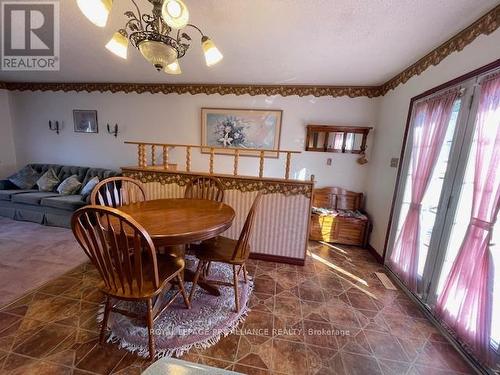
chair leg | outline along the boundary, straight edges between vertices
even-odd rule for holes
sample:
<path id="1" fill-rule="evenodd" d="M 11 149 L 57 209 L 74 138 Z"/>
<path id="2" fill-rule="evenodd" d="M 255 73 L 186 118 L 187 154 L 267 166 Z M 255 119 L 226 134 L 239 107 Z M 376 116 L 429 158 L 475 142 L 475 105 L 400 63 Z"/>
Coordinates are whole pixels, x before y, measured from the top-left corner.
<path id="1" fill-rule="evenodd" d="M 238 312 L 240 311 L 239 300 L 239 295 L 238 286 L 239 282 L 238 273 L 236 267 L 236 265 L 233 265 L 233 278 L 234 288 L 235 298 L 236 312 Z"/>
<path id="2" fill-rule="evenodd" d="M 208 277 L 209 275 L 210 269 L 212 262 L 208 262 L 208 263 L 205 268 L 205 277 Z"/>
<path id="3" fill-rule="evenodd" d="M 240 267 L 242 267 L 244 279 L 245 284 L 249 283 L 248 282 L 248 278 L 247 274 L 246 265 L 244 264 Z"/>
<path id="4" fill-rule="evenodd" d="M 187 295 L 184 287 L 184 283 L 180 274 L 179 275 L 178 273 L 177 278 L 179 284 L 179 288 L 181 292 L 184 302 L 188 310 L 189 309 L 191 308 L 190 301 Z"/>
<path id="5" fill-rule="evenodd" d="M 111 310 L 111 298 L 108 296 L 106 296 L 106 300 L 105 305 L 103 319 L 100 334 L 100 338 L 99 340 L 100 344 L 103 344 L 108 321 L 110 312 Z"/>
<path id="6" fill-rule="evenodd" d="M 149 337 L 149 358 L 152 362 L 154 360 L 155 352 L 154 336 L 153 329 L 153 317 L 152 304 L 152 300 L 148 298 L 147 303 L 147 325 Z"/>
<path id="7" fill-rule="evenodd" d="M 204 263 L 202 260 L 199 260 L 199 261 L 196 272 L 194 278 L 192 282 L 192 286 L 189 297 L 189 302 L 191 303 L 197 283 L 200 277 L 200 275 L 203 269 Z"/>

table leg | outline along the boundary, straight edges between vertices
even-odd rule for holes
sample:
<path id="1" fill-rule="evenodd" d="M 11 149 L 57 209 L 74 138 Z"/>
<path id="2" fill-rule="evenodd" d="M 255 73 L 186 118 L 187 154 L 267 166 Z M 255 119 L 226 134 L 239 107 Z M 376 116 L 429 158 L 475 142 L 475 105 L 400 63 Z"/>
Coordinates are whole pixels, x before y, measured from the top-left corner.
<path id="1" fill-rule="evenodd" d="M 210 294 L 215 296 L 219 296 L 221 295 L 220 291 L 217 287 L 202 280 L 199 280 L 197 285 L 203 289 Z M 165 248 L 165 253 L 177 256 L 181 256 L 184 257 L 185 253 L 184 246 L 170 246 Z M 184 282 L 192 282 L 194 278 L 195 272 L 186 268 L 184 271 Z"/>

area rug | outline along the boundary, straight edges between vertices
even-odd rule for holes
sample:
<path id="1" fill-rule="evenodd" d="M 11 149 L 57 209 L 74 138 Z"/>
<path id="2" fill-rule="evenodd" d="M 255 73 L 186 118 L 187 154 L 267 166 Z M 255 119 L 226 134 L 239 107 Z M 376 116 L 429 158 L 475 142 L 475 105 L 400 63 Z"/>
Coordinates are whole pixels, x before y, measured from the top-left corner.
<path id="1" fill-rule="evenodd" d="M 197 286 L 192 302 L 192 307 L 188 310 L 185 306 L 181 295 L 177 297 L 175 302 L 158 317 L 154 325 L 156 353 L 156 358 L 176 356 L 181 356 L 193 348 L 207 348 L 217 343 L 221 337 L 227 336 L 236 329 L 238 325 L 244 321 L 249 311 L 248 303 L 253 287 L 253 281 L 249 279 L 247 285 L 240 279 L 240 312 L 236 314 L 234 303 L 234 288 L 223 286 L 219 287 L 221 295 L 217 297 L 209 294 Z M 111 332 L 107 342 L 118 343 L 120 347 L 144 357 L 149 356 L 148 345 L 148 333 L 144 321 L 124 316 L 120 314 L 112 313 L 109 318 L 108 327 Z M 210 279 L 228 281 L 232 281 L 232 266 L 218 263 L 212 263 L 210 271 Z M 146 308 L 144 304 L 125 302 L 120 302 L 119 307 L 141 314 L 139 316 L 145 316 Z M 193 256 L 186 256 L 186 264 L 189 269 L 194 270 L 197 262 Z M 186 283 L 187 294 L 189 294 L 192 284 Z M 103 306 L 97 318 L 101 323 Z M 170 297 L 167 293 L 166 298 Z"/>

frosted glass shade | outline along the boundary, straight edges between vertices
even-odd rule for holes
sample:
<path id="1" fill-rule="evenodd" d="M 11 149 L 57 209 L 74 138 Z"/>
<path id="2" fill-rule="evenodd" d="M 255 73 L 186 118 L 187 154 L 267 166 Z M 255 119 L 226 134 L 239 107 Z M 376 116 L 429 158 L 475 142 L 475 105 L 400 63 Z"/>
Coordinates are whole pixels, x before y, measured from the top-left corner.
<path id="1" fill-rule="evenodd" d="M 166 66 L 164 70 L 166 74 L 178 75 L 182 73 L 178 60 L 175 60 L 174 62 Z"/>
<path id="2" fill-rule="evenodd" d="M 215 45 L 211 39 L 205 36 L 202 39 L 202 47 L 204 52 L 206 63 L 206 65 L 210 67 L 211 66 L 216 64 L 222 60 L 223 59 L 223 55 L 222 54 Z"/>
<path id="3" fill-rule="evenodd" d="M 106 48 L 111 52 L 118 56 L 119 57 L 125 59 L 127 59 L 128 42 L 128 38 L 120 33 L 121 32 L 116 32 L 113 36 L 111 40 L 106 44 Z"/>
<path id="4" fill-rule="evenodd" d="M 164 43 L 155 41 L 145 41 L 140 43 L 139 49 L 145 59 L 155 66 L 155 68 L 159 71 L 163 70 L 166 66 L 174 62 L 177 58 L 177 51 L 172 47 Z"/>
<path id="5" fill-rule="evenodd" d="M 113 0 L 77 0 L 77 3 L 82 13 L 94 24 L 99 27 L 105 27 L 110 12 L 112 7 Z"/>
<path id="6" fill-rule="evenodd" d="M 180 29 L 184 27 L 188 24 L 189 18 L 189 12 L 186 6 L 182 0 L 165 0 L 162 7 L 162 17 L 166 24 L 171 27 L 175 29 Z"/>

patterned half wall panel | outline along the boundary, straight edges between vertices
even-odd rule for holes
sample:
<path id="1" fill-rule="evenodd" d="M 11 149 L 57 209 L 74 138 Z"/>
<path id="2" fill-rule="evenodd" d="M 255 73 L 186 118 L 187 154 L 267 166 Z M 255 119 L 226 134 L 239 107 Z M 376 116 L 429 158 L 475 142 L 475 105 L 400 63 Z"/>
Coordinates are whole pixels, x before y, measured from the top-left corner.
<path id="1" fill-rule="evenodd" d="M 238 238 L 249 210 L 257 193 L 261 191 L 265 194 L 257 211 L 257 217 L 251 239 L 252 258 L 256 258 L 303 264 L 305 257 L 308 239 L 311 198 L 313 183 L 308 181 L 282 181 L 257 178 L 253 179 L 213 175 L 220 178 L 226 187 L 224 201 L 235 210 L 236 216 L 232 226 L 223 235 L 234 239 Z M 194 173 L 159 171 L 145 171 L 123 168 L 125 175 L 142 181 L 148 199 L 182 198 L 188 181 L 198 175 Z"/>

